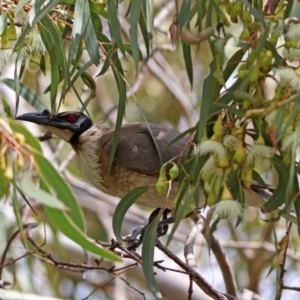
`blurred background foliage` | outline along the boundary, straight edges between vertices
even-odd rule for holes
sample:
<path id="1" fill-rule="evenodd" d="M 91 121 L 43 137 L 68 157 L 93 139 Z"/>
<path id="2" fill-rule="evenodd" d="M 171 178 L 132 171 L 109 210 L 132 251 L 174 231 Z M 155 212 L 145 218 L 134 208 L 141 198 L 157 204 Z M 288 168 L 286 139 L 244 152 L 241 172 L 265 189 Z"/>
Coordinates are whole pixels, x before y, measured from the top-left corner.
<path id="1" fill-rule="evenodd" d="M 239 182 L 249 187 L 253 179 L 261 184 L 271 184 L 274 188 L 274 194 L 261 209 L 248 208 L 239 227 L 234 222 L 242 214 L 239 209 L 235 215 L 231 206 L 225 206 L 225 218 L 214 232 L 230 263 L 240 298 L 244 299 L 253 292 L 258 299 L 286 299 L 299 296 L 299 267 L 299 219 L 298 149 L 300 141 L 299 129 L 300 45 L 300 3 L 296 0 L 242 0 L 124 1 L 80 0 L 50 1 L 2 0 L 0 4 L 0 30 L 1 38 L 0 61 L 1 78 L 0 133 L 0 238 L 0 299 L 153 299 L 158 289 L 165 299 L 211 299 L 194 284 L 192 297 L 188 295 L 189 275 L 154 269 L 156 282 L 145 280 L 141 266 L 128 259 L 117 263 L 118 256 L 96 244 L 94 240 L 108 241 L 115 236 L 111 225 L 116 205 L 120 200 L 99 192 L 85 182 L 78 167 L 78 161 L 69 145 L 55 139 L 47 139 L 40 130 L 31 124 L 21 125 L 13 117 L 24 112 L 48 109 L 52 112 L 71 110 L 85 110 L 95 121 L 101 119 L 116 128 L 116 138 L 121 124 L 126 122 L 145 121 L 170 126 L 182 132 L 192 128 L 196 155 L 191 155 L 186 166 L 195 182 L 189 194 L 196 192 L 201 178 L 205 182 L 210 207 L 216 208 L 224 200 L 233 200 L 237 203 L 243 202 L 244 194 Z M 199 271 L 216 290 L 226 292 L 226 274 L 220 270 L 220 266 L 199 229 L 194 250 Z M 192 226 L 191 221 L 176 219 L 177 228 L 167 248 L 184 261 L 183 246 Z M 128 211 L 122 225 L 122 234 L 128 234 L 148 217 L 149 211 L 133 205 Z M 292 215 L 295 224 L 291 228 L 286 221 L 265 213 L 280 208 L 283 215 Z M 174 262 L 156 250 L 155 260 L 165 260 L 164 265 L 172 269 L 179 268 Z M 217 146 L 226 149 L 226 156 L 217 155 Z M 213 163 L 209 174 L 205 162 L 209 157 Z M 223 179 L 216 180 L 218 172 L 222 174 Z M 208 146 L 208 151 L 203 149 L 200 142 Z M 183 208 L 179 206 L 177 212 L 179 217 Z M 183 186 L 190 183 L 182 179 Z"/>

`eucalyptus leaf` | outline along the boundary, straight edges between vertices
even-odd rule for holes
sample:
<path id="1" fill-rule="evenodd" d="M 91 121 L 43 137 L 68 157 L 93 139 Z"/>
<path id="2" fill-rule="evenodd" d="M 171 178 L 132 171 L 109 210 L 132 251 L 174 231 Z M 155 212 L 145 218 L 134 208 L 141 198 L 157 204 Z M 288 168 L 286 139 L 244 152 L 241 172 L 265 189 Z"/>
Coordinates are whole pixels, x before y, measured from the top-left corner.
<path id="1" fill-rule="evenodd" d="M 147 284 L 155 298 L 158 299 L 163 299 L 161 294 L 159 291 L 154 275 L 153 270 L 154 254 L 155 246 L 157 235 L 157 230 L 159 219 L 161 215 L 161 212 L 147 227 L 145 231 L 145 233 L 143 237 L 142 252 L 142 263 L 143 271 Z"/>
<path id="2" fill-rule="evenodd" d="M 32 175 L 30 171 L 27 171 L 24 176 L 21 182 L 21 185 L 23 192 L 38 202 L 42 204 L 56 209 L 63 210 L 67 210 L 67 207 L 58 199 L 52 195 L 43 190 L 39 188 L 33 183 L 32 179 Z"/>
<path id="3" fill-rule="evenodd" d="M 120 241 L 122 240 L 122 236 L 121 229 L 124 217 L 129 208 L 133 205 L 138 198 L 147 191 L 149 187 L 147 186 L 143 186 L 134 189 L 129 192 L 121 199 L 116 208 L 113 217 L 112 225 L 114 233 L 115 234 L 117 239 Z"/>

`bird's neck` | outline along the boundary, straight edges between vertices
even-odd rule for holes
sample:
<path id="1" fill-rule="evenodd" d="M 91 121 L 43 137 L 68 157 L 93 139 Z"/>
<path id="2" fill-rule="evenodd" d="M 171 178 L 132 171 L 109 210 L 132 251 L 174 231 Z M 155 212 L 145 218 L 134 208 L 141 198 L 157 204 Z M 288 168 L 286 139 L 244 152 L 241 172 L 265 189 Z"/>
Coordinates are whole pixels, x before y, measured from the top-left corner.
<path id="1" fill-rule="evenodd" d="M 99 158 L 101 154 L 101 150 L 99 147 L 99 142 L 98 142 L 102 135 L 106 132 L 108 128 L 106 130 L 102 130 L 93 125 L 93 126 L 84 132 L 79 136 L 77 140 L 73 141 L 71 144 L 76 153 L 77 153 L 83 174 L 89 182 L 99 189 L 105 189 L 102 185 L 103 180 L 99 171 L 100 167 L 100 163 Z"/>

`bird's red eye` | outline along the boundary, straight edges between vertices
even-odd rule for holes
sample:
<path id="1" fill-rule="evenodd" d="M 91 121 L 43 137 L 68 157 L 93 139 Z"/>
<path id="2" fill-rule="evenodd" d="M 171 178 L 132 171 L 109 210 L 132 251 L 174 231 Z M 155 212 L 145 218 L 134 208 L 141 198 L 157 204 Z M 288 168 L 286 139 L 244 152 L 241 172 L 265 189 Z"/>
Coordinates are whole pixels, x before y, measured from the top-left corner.
<path id="1" fill-rule="evenodd" d="M 73 114 L 69 114 L 71 115 L 68 115 L 66 119 L 67 119 L 68 122 L 72 123 L 76 120 L 76 116 Z"/>

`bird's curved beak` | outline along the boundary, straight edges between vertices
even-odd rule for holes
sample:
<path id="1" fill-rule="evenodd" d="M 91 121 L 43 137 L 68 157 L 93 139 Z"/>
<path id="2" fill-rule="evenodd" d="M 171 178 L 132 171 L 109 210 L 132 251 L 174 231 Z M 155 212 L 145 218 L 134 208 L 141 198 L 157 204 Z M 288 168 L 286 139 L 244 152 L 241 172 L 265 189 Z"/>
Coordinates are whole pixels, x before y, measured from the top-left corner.
<path id="1" fill-rule="evenodd" d="M 17 116 L 15 119 L 18 120 L 26 121 L 38 124 L 39 125 L 52 125 L 53 127 L 53 121 L 49 112 L 50 111 L 44 110 L 46 111 L 35 113 L 28 113 Z"/>

